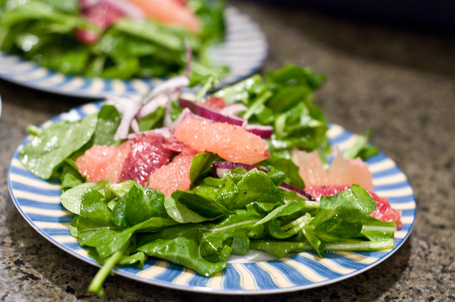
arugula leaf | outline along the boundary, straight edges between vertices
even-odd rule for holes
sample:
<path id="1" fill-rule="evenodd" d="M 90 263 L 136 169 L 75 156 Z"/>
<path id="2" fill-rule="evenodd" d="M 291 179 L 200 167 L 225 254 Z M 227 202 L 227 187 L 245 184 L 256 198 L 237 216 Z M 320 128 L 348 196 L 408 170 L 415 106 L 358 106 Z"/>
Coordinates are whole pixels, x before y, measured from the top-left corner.
<path id="1" fill-rule="evenodd" d="M 241 103 L 248 104 L 251 98 L 267 89 L 267 85 L 263 83 L 262 77 L 256 74 L 244 80 L 232 85 L 226 87 L 221 89 L 214 93 L 214 96 L 222 97 L 226 103 L 226 104 L 230 105 L 236 103 Z"/>
<path id="2" fill-rule="evenodd" d="M 64 12 L 71 13 L 75 13 L 79 12 L 80 8 L 79 3 L 77 0 L 63 0 L 65 1 L 59 0 L 39 0 L 46 3 L 53 7 L 55 9 Z"/>
<path id="3" fill-rule="evenodd" d="M 299 168 L 292 160 L 284 158 L 270 157 L 258 164 L 261 167 L 269 171 L 275 169 L 283 172 L 286 177 L 285 182 L 298 188 L 304 188 L 305 186 L 304 182 L 299 173 Z"/>
<path id="4" fill-rule="evenodd" d="M 371 135 L 371 131 L 368 130 L 366 135 L 365 136 L 359 135 L 357 137 L 353 144 L 344 152 L 343 153 L 343 157 L 346 159 L 353 159 L 357 157 L 359 157 L 363 159 L 373 156 L 379 153 L 379 150 L 368 142 Z"/>
<path id="5" fill-rule="evenodd" d="M 77 229 L 80 237 L 83 231 L 89 230 L 91 233 L 95 230 L 110 230 L 120 229 L 114 225 L 111 221 L 111 211 L 107 206 L 107 202 L 105 196 L 101 193 L 96 190 L 88 189 L 82 196 L 81 201 L 80 214 L 79 218 L 77 222 Z"/>
<path id="6" fill-rule="evenodd" d="M 208 152 L 203 152 L 195 155 L 192 161 L 190 170 L 190 174 L 191 186 L 195 184 L 200 180 L 206 177 L 212 173 L 212 166 L 213 162 L 221 160 L 221 159 L 217 154 Z"/>
<path id="7" fill-rule="evenodd" d="M 104 105 L 98 113 L 98 119 L 96 129 L 94 134 L 94 138 L 93 145 L 105 145 L 110 146 L 114 145 L 116 141 L 114 138 L 115 133 L 121 121 L 121 117 L 114 105 Z"/>
<path id="8" fill-rule="evenodd" d="M 131 180 L 126 180 L 128 181 L 125 181 L 113 184 L 108 184 L 105 189 L 105 192 L 106 196 L 109 200 L 118 199 L 122 198 L 131 188 L 137 184 L 135 181 Z"/>
<path id="9" fill-rule="evenodd" d="M 205 197 L 206 198 L 214 200 L 225 207 L 230 210 L 234 207 L 236 198 L 239 191 L 237 187 L 234 182 L 229 179 L 221 179 L 208 177 L 191 190 L 196 193 Z"/>
<path id="10" fill-rule="evenodd" d="M 247 236 L 248 232 L 252 229 L 260 217 L 257 213 L 251 212 L 232 214 L 216 225 L 204 232 L 201 239 L 200 250 L 201 255 L 206 259 L 213 262 L 222 261 L 226 260 L 230 256 L 232 249 L 226 242 L 229 239 L 236 238 L 240 238 Z"/>
<path id="11" fill-rule="evenodd" d="M 227 214 L 230 212 L 227 208 L 212 198 L 208 198 L 202 195 L 189 191 L 184 191 L 178 190 L 172 193 L 172 198 L 181 203 L 185 205 L 190 209 L 195 212 L 205 217 L 212 218 L 217 218 Z"/>
<path id="12" fill-rule="evenodd" d="M 167 213 L 171 218 L 180 223 L 198 223 L 202 222 L 216 219 L 217 217 L 212 218 L 208 218 L 201 215 L 193 211 L 187 206 L 183 204 L 171 197 L 166 196 L 165 199 L 164 205 Z"/>
<path id="13" fill-rule="evenodd" d="M 232 249 L 231 254 L 238 255 L 246 255 L 248 252 L 249 250 L 250 240 L 246 235 L 244 236 L 236 237 L 232 238 L 232 241 L 230 245 Z"/>
<path id="14" fill-rule="evenodd" d="M 325 82 L 326 78 L 323 74 L 315 73 L 309 68 L 301 68 L 294 65 L 288 62 L 285 66 L 280 69 L 273 71 L 269 71 L 266 75 L 268 81 L 274 83 L 279 84 L 285 86 L 302 86 L 311 88 L 313 90 L 320 88 Z"/>
<path id="15" fill-rule="evenodd" d="M 280 241 L 272 240 L 251 240 L 249 248 L 256 250 L 262 250 L 267 252 L 277 257 L 277 258 L 281 258 L 285 257 L 288 253 L 297 252 L 307 251 L 312 249 L 312 246 L 305 242 Z"/>
<path id="16" fill-rule="evenodd" d="M 164 204 L 164 194 L 156 190 L 145 188 L 136 183 L 135 183 L 128 192 L 122 196 L 112 211 L 112 221 L 117 225 L 123 228 L 131 227 L 153 217 L 160 217 L 165 218 L 169 217 L 166 212 Z"/>
<path id="17" fill-rule="evenodd" d="M 382 240 L 393 239 L 397 226 L 397 222 L 384 222 L 370 216 L 369 216 L 362 220 L 362 227 L 361 234 L 371 241 L 378 241 Z"/>
<path id="18" fill-rule="evenodd" d="M 245 174 L 241 180 L 237 183 L 237 187 L 239 192 L 235 200 L 235 204 L 234 208 L 243 208 L 247 204 L 251 202 L 259 200 L 266 203 L 268 202 L 273 203 L 279 202 L 283 199 L 280 194 L 280 190 L 265 173 L 256 169 L 252 169 Z"/>
<path id="19" fill-rule="evenodd" d="M 349 188 L 342 192 L 334 196 L 321 197 L 319 212 L 316 215 L 312 225 L 316 226 L 333 218 L 342 219 L 354 223 L 360 221 L 373 212 L 376 208 L 376 203 L 366 190 L 360 186 L 354 184 Z"/>
<path id="20" fill-rule="evenodd" d="M 72 159 L 66 158 L 62 165 L 62 172 L 60 177 L 61 183 L 61 191 L 64 192 L 72 188 L 85 182 L 85 181 L 84 177 L 82 177 L 75 163 Z"/>
<path id="21" fill-rule="evenodd" d="M 362 227 L 362 221 L 368 217 L 376 208 L 376 203 L 368 193 L 360 185 L 352 185 L 351 187 L 340 193 L 334 196 L 321 197 L 320 206 L 316 215 L 309 225 L 304 226 L 305 236 L 310 243 L 322 258 L 323 256 L 324 247 L 326 242 L 334 242 L 348 238 L 352 238 L 360 234 Z"/>
<path id="22" fill-rule="evenodd" d="M 148 255 L 167 260 L 194 270 L 201 275 L 208 277 L 228 266 L 228 264 L 224 262 L 213 262 L 205 260 L 200 254 L 199 243 L 200 231 L 194 228 L 192 229 L 187 229 L 183 232 L 179 233 L 174 233 L 175 235 L 169 238 L 156 239 L 135 249 Z"/>
<path id="23" fill-rule="evenodd" d="M 95 183 L 84 183 L 70 189 L 64 192 L 63 193 L 60 198 L 62 205 L 69 211 L 75 214 L 79 215 L 81 210 L 82 201 L 86 192 L 91 191 L 97 191 L 101 194 L 103 194 L 106 186 L 110 184 L 110 179 L 105 179 Z"/>
<path id="24" fill-rule="evenodd" d="M 35 137 L 20 151 L 19 157 L 23 166 L 38 177 L 45 179 L 49 179 L 65 159 L 85 145 L 91 139 L 97 124 L 97 115 L 89 115 L 77 122 L 61 121 L 53 124 L 39 135 Z"/>
<path id="25" fill-rule="evenodd" d="M 165 109 L 160 107 L 156 110 L 138 121 L 140 131 L 145 131 L 153 129 L 162 127 L 164 115 L 165 113 Z"/>

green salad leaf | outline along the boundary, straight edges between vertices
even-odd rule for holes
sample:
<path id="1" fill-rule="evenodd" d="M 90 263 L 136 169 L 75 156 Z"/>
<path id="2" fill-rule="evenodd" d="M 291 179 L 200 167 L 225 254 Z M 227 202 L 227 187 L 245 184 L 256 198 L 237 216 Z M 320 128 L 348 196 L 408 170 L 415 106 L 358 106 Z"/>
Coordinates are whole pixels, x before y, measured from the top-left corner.
<path id="1" fill-rule="evenodd" d="M 30 142 L 20 152 L 19 157 L 22 164 L 30 171 L 37 176 L 43 179 L 49 179 L 64 160 L 80 149 L 90 141 L 96 129 L 98 119 L 96 114 L 90 115 L 77 122 L 61 121 L 53 124 L 39 135 L 32 138 Z"/>
<path id="2" fill-rule="evenodd" d="M 227 104 L 241 103 L 247 106 L 248 110 L 241 116 L 252 124 L 268 125 L 274 127 L 274 133 L 271 139 L 267 140 L 268 150 L 274 157 L 290 158 L 292 149 L 296 148 L 301 150 L 312 151 L 317 150 L 323 158 L 327 157 L 329 152 L 329 143 L 326 135 L 329 125 L 328 120 L 320 109 L 314 102 L 314 91 L 320 87 L 325 81 L 325 76 L 315 73 L 310 69 L 287 64 L 283 68 L 268 72 L 265 80 L 258 75 L 254 75 L 247 79 L 233 85 L 221 89 L 212 95 L 224 98 Z"/>

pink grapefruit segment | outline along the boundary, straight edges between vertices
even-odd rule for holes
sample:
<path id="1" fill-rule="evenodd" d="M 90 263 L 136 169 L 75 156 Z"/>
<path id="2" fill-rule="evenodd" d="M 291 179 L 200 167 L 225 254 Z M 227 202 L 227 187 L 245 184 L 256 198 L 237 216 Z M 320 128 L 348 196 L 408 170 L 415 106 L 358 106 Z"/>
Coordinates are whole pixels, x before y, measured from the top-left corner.
<path id="1" fill-rule="evenodd" d="M 149 175 L 156 169 L 168 163 L 170 155 L 174 150 L 168 147 L 176 145 L 174 142 L 167 140 L 159 134 L 150 133 L 143 135 L 137 135 L 134 140 L 125 142 L 119 146 L 94 146 L 88 150 L 76 160 L 76 165 L 82 175 L 87 177 L 87 182 L 96 182 L 105 179 L 109 179 L 114 183 L 127 180 L 133 180 L 142 185 L 146 185 Z M 179 145 L 180 150 L 185 148 Z"/>
<path id="2" fill-rule="evenodd" d="M 391 207 L 387 198 L 383 198 L 371 191 L 367 190 L 371 197 L 375 200 L 376 204 L 376 210 L 369 215 L 385 222 L 397 222 L 397 228 L 399 231 L 402 227 L 401 216 L 399 212 Z M 321 196 L 333 196 L 345 190 L 351 186 L 349 185 L 342 185 L 338 186 L 313 186 L 305 188 L 305 191 L 315 198 L 318 202 Z"/>
<path id="3" fill-rule="evenodd" d="M 168 196 L 171 196 L 172 193 L 177 190 L 189 190 L 191 182 L 190 177 L 190 170 L 192 161 L 194 157 L 195 153 L 182 152 L 182 153 L 176 156 L 170 163 L 155 170 L 150 176 L 148 187 L 159 191 L 163 193 Z"/>
<path id="4" fill-rule="evenodd" d="M 359 158 L 348 160 L 344 159 L 340 151 L 335 157 L 328 170 L 325 170 L 320 160 L 317 152 L 308 153 L 304 151 L 294 150 L 292 157 L 293 161 L 299 166 L 299 173 L 304 181 L 306 186 L 333 186 L 357 184 L 368 190 L 373 190 L 372 174 L 368 169 L 368 164 L 364 162 Z"/>
<path id="5" fill-rule="evenodd" d="M 177 140 L 183 141 L 186 145 L 199 152 L 204 152 L 206 151 L 216 153 L 221 157 L 227 161 L 251 164 L 257 163 L 269 157 L 267 150 L 267 146 L 260 137 L 247 131 L 242 127 L 225 123 L 213 123 L 206 121 L 200 121 L 195 119 L 187 118 L 180 123 L 176 128 L 174 134 Z"/>
<path id="6" fill-rule="evenodd" d="M 144 186 L 147 183 L 149 175 L 156 169 L 168 163 L 171 152 L 172 151 L 164 147 L 167 142 L 165 138 L 161 135 L 151 133 L 149 134 L 136 136 L 134 140 L 130 142 L 131 147 L 127 157 L 124 163 L 121 176 L 119 181 L 129 180 L 133 180 Z"/>
<path id="7" fill-rule="evenodd" d="M 76 165 L 82 175 L 87 177 L 87 182 L 97 182 L 104 179 L 109 179 L 114 183 L 118 182 L 121 176 L 123 164 L 128 155 L 131 148 L 129 142 L 126 142 L 117 147 L 111 146 L 112 147 L 104 146 L 95 146 L 86 151 L 84 155 L 80 156 L 76 161 Z"/>
<path id="8" fill-rule="evenodd" d="M 141 8 L 148 17 L 168 25 L 179 26 L 184 28 L 192 33 L 199 33 L 202 27 L 201 23 L 197 17 L 186 5 L 182 5 L 182 1 L 172 0 L 128 0 L 132 3 Z"/>

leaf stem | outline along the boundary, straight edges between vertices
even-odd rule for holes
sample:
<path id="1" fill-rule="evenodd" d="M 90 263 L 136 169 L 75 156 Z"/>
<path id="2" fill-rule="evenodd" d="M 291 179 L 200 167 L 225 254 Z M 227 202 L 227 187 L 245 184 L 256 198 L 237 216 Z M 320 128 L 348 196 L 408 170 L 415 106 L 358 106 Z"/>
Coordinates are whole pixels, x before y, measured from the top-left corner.
<path id="1" fill-rule="evenodd" d="M 107 259 L 103 266 L 98 272 L 93 279 L 88 289 L 89 291 L 94 293 L 100 296 L 104 296 L 104 292 L 102 286 L 109 274 L 114 267 L 121 259 L 123 255 L 124 254 L 120 251 L 116 251 Z"/>
<path id="2" fill-rule="evenodd" d="M 347 243 L 336 243 L 326 244 L 323 251 L 374 251 L 394 248 L 395 244 L 395 239 L 385 239 L 387 240 L 371 241 L 366 241 Z"/>

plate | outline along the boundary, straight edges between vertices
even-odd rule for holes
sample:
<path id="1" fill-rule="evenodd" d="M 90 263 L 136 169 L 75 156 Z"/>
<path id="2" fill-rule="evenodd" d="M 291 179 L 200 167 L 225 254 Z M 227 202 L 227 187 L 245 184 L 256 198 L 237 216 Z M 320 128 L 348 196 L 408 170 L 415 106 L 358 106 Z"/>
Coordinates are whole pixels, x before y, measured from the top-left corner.
<path id="1" fill-rule="evenodd" d="M 77 76 L 67 76 L 40 66 L 33 62 L 14 55 L 8 54 L 0 51 L 0 77 L 8 81 L 39 90 L 71 96 L 90 98 L 102 98 L 107 94 L 127 95 L 136 94 L 143 94 L 164 80 L 159 78 L 145 79 L 139 78 L 128 80 L 92 78 Z M 265 36 L 261 29 L 250 17 L 231 5 L 225 9 L 226 31 L 226 41 L 214 47 L 209 51 L 214 65 L 227 65 L 230 69 L 228 74 L 222 79 L 220 86 L 234 83 L 256 72 L 263 64 L 268 54 L 268 44 Z"/>
<path id="2" fill-rule="evenodd" d="M 276 259 L 264 253 L 254 252 L 242 257 L 238 256 L 229 258 L 229 267 L 222 272 L 210 278 L 203 277 L 186 268 L 161 260 L 149 259 L 142 270 L 132 266 L 115 269 L 115 274 L 146 283 L 180 290 L 219 294 L 240 294 L 245 295 L 279 293 L 309 289 L 341 281 L 370 269 L 385 260 L 401 247 L 411 232 L 416 216 L 416 205 L 413 190 L 404 174 L 392 159 L 381 153 L 366 160 L 373 175 L 374 190 L 380 197 L 388 197 L 391 205 L 402 213 L 403 228 L 395 233 L 396 246 L 391 250 L 372 252 L 342 252 L 326 253 L 326 257 L 322 259 L 313 252 L 295 253 L 281 259 Z M 45 181 L 34 176 L 23 167 L 19 161 L 19 152 L 31 137 L 27 137 L 18 148 L 12 158 L 8 173 L 8 184 L 11 196 L 18 210 L 29 224 L 45 238 L 68 253 L 90 264 L 97 265 L 95 262 L 70 234 L 68 228 L 73 216 L 70 212 L 66 211 L 60 203 L 60 185 L 58 179 Z M 356 135 L 333 123 L 328 132 L 332 146 L 345 150 L 354 142 Z M 104 103 L 95 102 L 73 109 L 71 113 L 72 118 L 76 113 L 81 117 L 98 111 Z M 41 127 L 46 128 L 66 115 L 62 114 L 44 123 Z"/>

